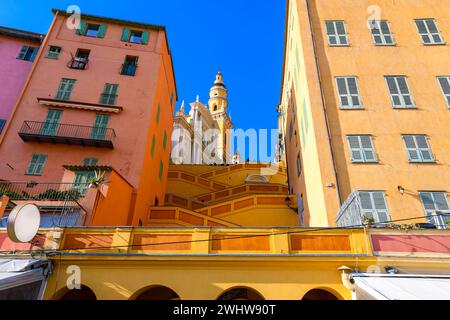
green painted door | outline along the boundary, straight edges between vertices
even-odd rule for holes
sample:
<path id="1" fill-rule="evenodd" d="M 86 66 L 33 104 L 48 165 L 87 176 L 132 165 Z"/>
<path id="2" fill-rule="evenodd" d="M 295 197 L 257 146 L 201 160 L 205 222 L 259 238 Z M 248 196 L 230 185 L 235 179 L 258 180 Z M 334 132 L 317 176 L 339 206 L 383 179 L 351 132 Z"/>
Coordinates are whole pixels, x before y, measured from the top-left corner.
<path id="1" fill-rule="evenodd" d="M 48 135 L 52 136 L 56 135 L 60 119 L 63 111 L 59 110 L 49 109 L 45 121 L 42 125 L 41 127 L 40 134 L 44 135 Z"/>
<path id="2" fill-rule="evenodd" d="M 93 129 L 92 130 L 91 138 L 97 140 L 104 140 L 105 138 L 106 133 L 110 115 L 98 114 L 97 113 Z"/>

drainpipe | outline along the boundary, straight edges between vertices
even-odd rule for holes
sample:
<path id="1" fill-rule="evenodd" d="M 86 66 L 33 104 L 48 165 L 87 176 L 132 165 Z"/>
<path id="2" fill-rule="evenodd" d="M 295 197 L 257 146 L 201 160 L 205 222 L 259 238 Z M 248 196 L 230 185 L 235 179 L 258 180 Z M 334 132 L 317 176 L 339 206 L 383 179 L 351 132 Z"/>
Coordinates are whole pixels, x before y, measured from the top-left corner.
<path id="1" fill-rule="evenodd" d="M 315 61 L 316 69 L 317 74 L 320 88 L 321 95 L 322 107 L 326 125 L 327 133 L 328 144 L 332 159 L 334 176 L 336 183 L 336 189 L 339 205 L 339 209 L 342 205 L 342 201 L 338 178 L 337 171 L 334 154 L 332 144 L 329 123 L 326 111 L 325 101 L 319 67 L 317 53 L 314 36 L 311 17 L 310 12 L 309 0 L 304 0 L 306 1 L 307 11 L 310 29 L 311 38 L 312 42 Z"/>

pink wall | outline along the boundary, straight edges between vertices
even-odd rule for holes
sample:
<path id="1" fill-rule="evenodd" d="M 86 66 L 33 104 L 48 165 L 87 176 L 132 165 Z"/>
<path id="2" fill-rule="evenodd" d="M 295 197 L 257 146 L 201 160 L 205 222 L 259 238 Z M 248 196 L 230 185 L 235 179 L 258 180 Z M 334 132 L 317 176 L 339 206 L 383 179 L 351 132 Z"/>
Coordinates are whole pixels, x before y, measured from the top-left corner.
<path id="1" fill-rule="evenodd" d="M 63 175 L 62 165 L 80 165 L 85 157 L 94 157 L 99 159 L 99 164 L 112 166 L 135 187 L 139 185 L 150 128 L 158 100 L 156 90 L 163 61 L 164 31 L 150 30 L 149 45 L 130 44 L 120 41 L 123 26 L 108 23 L 105 38 L 101 39 L 76 35 L 74 31 L 66 28 L 65 17 L 57 17 L 44 42 L 40 53 L 36 59 L 36 66 L 27 89 L 0 146 L 0 178 L 12 181 L 60 182 Z M 54 98 L 62 77 L 77 80 L 70 100 L 98 104 L 106 82 L 119 84 L 117 105 L 124 107 L 122 113 L 110 115 L 109 127 L 115 130 L 116 136 L 113 149 L 47 143 L 23 142 L 18 133 L 24 121 L 44 121 L 49 107 L 37 103 L 37 97 Z M 60 108 L 64 112 L 59 123 L 86 126 L 93 126 L 96 114 L 101 112 Z M 48 158 L 42 176 L 26 176 L 25 173 L 33 153 L 47 154 Z M 87 70 L 76 70 L 68 68 L 67 64 L 78 48 L 91 50 Z M 126 55 L 139 56 L 139 66 L 135 77 L 120 75 L 119 71 Z M 175 82 L 171 79 L 167 82 L 168 88 L 164 93 L 164 99 L 160 101 L 162 109 L 171 110 L 168 97 L 171 91 L 175 91 Z M 49 45 L 62 46 L 62 51 L 58 60 L 44 58 Z M 158 125 L 167 126 L 169 131 L 173 123 L 169 121 Z M 164 73 L 172 73 L 171 66 L 164 66 Z"/>
<path id="2" fill-rule="evenodd" d="M 39 43 L 24 39 L 0 35 L 0 86 L 0 119 L 7 120 L 15 104 L 27 77 L 32 66 L 32 62 L 21 60 L 16 58 L 22 47 L 24 45 L 39 47 Z"/>
<path id="3" fill-rule="evenodd" d="M 450 253 L 450 236 L 442 235 L 371 235 L 374 252 L 401 252 L 403 253 L 408 252 L 413 253 L 417 252 L 424 253 Z"/>

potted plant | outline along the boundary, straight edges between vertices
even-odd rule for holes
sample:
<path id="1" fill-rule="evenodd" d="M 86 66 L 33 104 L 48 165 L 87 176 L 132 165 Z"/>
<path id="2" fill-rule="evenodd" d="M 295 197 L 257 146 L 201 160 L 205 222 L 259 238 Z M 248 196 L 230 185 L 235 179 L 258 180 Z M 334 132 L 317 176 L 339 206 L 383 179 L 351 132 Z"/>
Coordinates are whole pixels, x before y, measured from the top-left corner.
<path id="1" fill-rule="evenodd" d="M 363 225 L 365 226 L 372 227 L 375 223 L 375 222 L 374 218 L 370 217 L 368 217 L 364 216 L 363 219 Z"/>
<path id="2" fill-rule="evenodd" d="M 88 180 L 89 186 L 89 188 L 98 188 L 101 184 L 105 182 L 105 176 L 106 172 L 102 171 L 95 171 L 95 176 L 91 178 Z"/>

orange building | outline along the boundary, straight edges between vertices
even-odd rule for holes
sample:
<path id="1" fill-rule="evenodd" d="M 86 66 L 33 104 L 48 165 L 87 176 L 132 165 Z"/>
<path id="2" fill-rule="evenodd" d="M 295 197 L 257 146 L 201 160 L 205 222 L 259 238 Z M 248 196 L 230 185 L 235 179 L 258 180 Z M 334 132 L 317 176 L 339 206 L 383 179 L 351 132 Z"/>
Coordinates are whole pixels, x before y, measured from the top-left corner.
<path id="1" fill-rule="evenodd" d="M 450 210 L 447 198 L 450 184 L 450 146 L 449 142 L 450 130 L 450 70 L 448 41 L 450 37 L 450 13 L 447 2 L 434 0 L 412 1 L 397 1 L 289 0 L 287 6 L 284 72 L 280 108 L 280 130 L 285 139 L 286 155 L 291 192 L 303 195 L 305 203 L 305 224 L 313 226 L 334 226 L 360 225 L 365 221 L 378 224 L 405 219 L 402 223 L 431 223 L 439 228 L 445 228 Z"/>
<path id="2" fill-rule="evenodd" d="M 0 139 L 0 179 L 11 182 L 24 181 L 60 183 L 65 175 L 63 166 L 79 166 L 71 182 L 81 187 L 94 175 L 92 170 L 100 170 L 105 166 L 113 168 L 117 174 L 133 188 L 130 209 L 116 212 L 122 216 L 109 220 L 100 219 L 102 224 L 137 225 L 144 220 L 150 206 L 164 202 L 174 110 L 177 94 L 173 66 L 165 28 L 160 26 L 82 14 L 78 29 L 69 28 L 70 13 L 54 9 L 54 19 L 35 61 L 29 77 Z"/>

